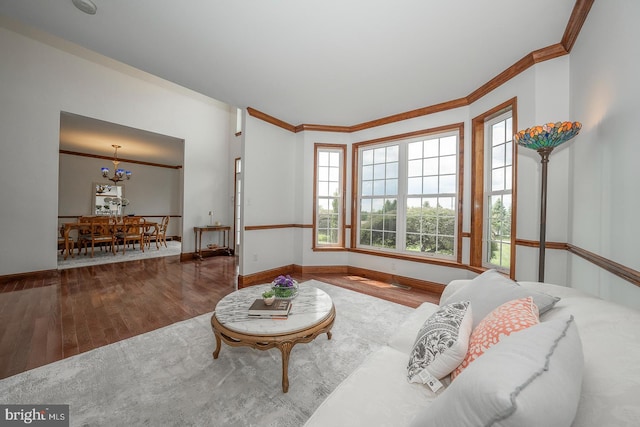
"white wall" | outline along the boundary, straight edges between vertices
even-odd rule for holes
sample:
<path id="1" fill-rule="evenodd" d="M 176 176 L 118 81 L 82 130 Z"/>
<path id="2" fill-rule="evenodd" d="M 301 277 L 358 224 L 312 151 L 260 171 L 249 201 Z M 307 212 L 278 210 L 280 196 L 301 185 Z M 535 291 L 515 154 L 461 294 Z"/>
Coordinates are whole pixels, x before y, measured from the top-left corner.
<path id="1" fill-rule="evenodd" d="M 24 28 L 3 19 L 0 23 L 0 141 L 2 151 L 0 174 L 0 233 L 3 237 L 0 246 L 0 275 L 53 269 L 57 268 L 56 259 L 58 200 L 58 162 L 60 111 L 66 111 L 178 138 L 185 140 L 183 214 L 183 243 L 187 249 L 194 246 L 192 226 L 208 222 L 208 211 L 212 209 L 222 214 L 221 222 L 229 222 L 227 205 L 230 174 L 228 165 L 229 106 L 62 41 L 31 31 L 28 38 Z"/>
<path id="2" fill-rule="evenodd" d="M 245 139 L 253 143 L 245 145 L 244 157 L 265 158 L 271 149 L 285 149 L 284 158 L 296 160 L 296 178 L 292 186 L 283 187 L 293 192 L 295 209 L 294 224 L 311 224 L 313 209 L 313 187 L 314 143 L 347 144 L 347 202 L 351 193 L 351 148 L 353 143 L 464 122 L 465 180 L 463 230 L 470 231 L 471 193 L 471 119 L 514 97 L 518 97 L 518 116 L 520 128 L 550 121 L 569 120 L 568 92 L 569 62 L 565 57 L 536 65 L 484 97 L 472 105 L 360 131 L 352 134 L 325 132 L 304 132 L 295 134 L 254 119 L 246 130 Z M 243 267 L 251 262 L 251 268 L 242 270 L 242 275 L 296 263 L 304 266 L 347 265 L 445 284 L 454 279 L 474 276 L 465 270 L 429 264 L 344 252 L 312 252 L 313 231 L 310 227 L 249 232 L 252 237 L 262 232 L 262 239 L 245 240 L 248 247 L 267 247 L 270 239 L 291 239 L 294 250 L 291 257 L 271 255 L 263 264 L 244 260 Z M 539 154 L 522 149 L 518 156 L 519 161 L 518 238 L 537 240 L 539 235 Z M 568 156 L 554 152 L 553 168 L 549 175 L 557 182 L 549 191 L 549 204 L 554 207 L 548 211 L 548 240 L 567 242 L 567 168 Z M 519 280 L 534 280 L 537 276 L 537 250 L 532 248 L 518 248 L 516 276 Z M 567 285 L 566 252 L 547 250 L 547 281 Z M 263 198 L 280 192 L 282 188 L 266 176 L 246 175 L 247 194 L 254 193 Z M 463 260 L 469 260 L 469 239 L 463 239 Z M 271 221 L 261 222 L 267 224 L 289 224 L 289 219 L 273 222 L 278 218 L 271 213 Z M 258 208 L 245 203 L 247 216 Z M 348 205 L 347 224 L 351 221 L 351 211 Z M 258 219 L 254 216 L 246 225 L 253 224 Z M 275 141 L 281 144 L 286 140 L 288 145 L 277 147 Z M 563 99 L 556 100 L 553 95 L 559 93 Z"/>
<path id="3" fill-rule="evenodd" d="M 244 227 L 267 225 L 294 224 L 298 216 L 295 189 L 303 171 L 296 146 L 296 134 L 290 132 L 245 114 L 242 157 L 243 165 L 243 193 Z M 240 275 L 246 275 L 295 263 L 295 230 L 291 228 L 242 231 L 242 245 L 240 257 Z"/>
<path id="4" fill-rule="evenodd" d="M 573 116 L 583 122 L 583 128 L 571 148 L 570 235 L 570 243 L 640 272 L 640 227 L 637 219 L 640 208 L 640 194 L 638 190 L 640 147 L 637 128 L 640 115 L 640 79 L 640 59 L 636 42 L 640 37 L 640 29 L 636 22 L 640 12 L 640 2 L 618 1 L 611 2 L 595 2 L 583 27 L 570 56 L 571 104 Z M 640 288 L 613 275 L 576 256 L 570 256 L 570 275 L 572 285 L 608 299 L 640 309 Z"/>
<path id="5" fill-rule="evenodd" d="M 553 152 L 549 166 L 547 242 L 568 242 L 637 270 L 640 260 L 635 244 L 640 238 L 634 215 L 639 209 L 640 199 L 632 186 L 639 182 L 638 169 L 632 162 L 640 151 L 634 137 L 634 121 L 638 118 L 637 96 L 640 91 L 636 75 L 640 67 L 636 58 L 631 61 L 632 71 L 608 64 L 622 64 L 632 46 L 616 50 L 614 44 L 631 40 L 615 34 L 602 43 L 604 29 L 618 18 L 610 16 L 603 17 L 597 7 L 591 13 L 585 28 L 594 27 L 592 37 L 597 46 L 593 48 L 588 40 L 584 53 L 579 42 L 573 54 L 535 65 L 470 106 L 349 134 L 314 132 L 287 135 L 287 131 L 270 129 L 268 124 L 253 128 L 247 133 L 253 141 L 262 138 L 260 132 L 277 133 L 278 137 L 295 141 L 297 154 L 303 146 L 303 155 L 293 154 L 304 166 L 297 174 L 303 186 L 294 185 L 295 202 L 302 214 L 296 223 L 310 224 L 312 220 L 313 198 L 313 146 L 314 142 L 343 143 L 348 145 L 348 175 L 351 179 L 351 145 L 356 142 L 459 122 L 465 123 L 465 183 L 463 229 L 468 232 L 470 224 L 470 203 L 471 119 L 507 100 L 517 96 L 518 130 L 535 125 L 559 121 L 583 121 L 584 129 L 576 138 Z M 289 259 L 284 256 L 250 272 L 256 272 L 294 263 L 304 265 L 348 265 L 441 283 L 472 275 L 464 270 L 353 253 L 325 253 L 311 251 L 312 229 L 303 229 L 265 232 L 265 241 L 286 234 L 296 249 Z M 601 296 L 636 308 L 640 307 L 640 289 L 593 265 L 563 250 L 546 249 L 545 282 L 584 289 Z M 540 184 L 540 156 L 534 151 L 518 148 L 518 187 L 517 238 L 535 241 L 539 238 Z M 516 279 L 530 281 L 537 280 L 538 249 L 519 245 L 517 249 Z M 252 190 L 262 194 L 270 192 L 269 188 L 256 182 Z M 604 60 L 593 51 L 604 51 L 611 57 Z M 468 260 L 468 244 L 463 246 L 463 260 Z M 607 9 L 607 16 L 615 13 Z"/>

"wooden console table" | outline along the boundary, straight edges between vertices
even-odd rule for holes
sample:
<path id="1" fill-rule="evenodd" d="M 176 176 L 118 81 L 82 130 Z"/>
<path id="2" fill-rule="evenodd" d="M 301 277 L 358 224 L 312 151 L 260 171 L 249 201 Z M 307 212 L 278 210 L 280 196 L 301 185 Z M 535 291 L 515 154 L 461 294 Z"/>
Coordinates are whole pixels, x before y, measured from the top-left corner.
<path id="1" fill-rule="evenodd" d="M 222 246 L 219 246 L 213 249 L 215 251 L 222 251 L 228 255 L 232 255 L 233 252 L 229 246 L 229 234 L 231 227 L 223 225 L 213 225 L 209 226 L 194 226 L 195 242 L 195 250 L 194 257 L 203 260 L 202 251 L 202 234 L 205 232 L 218 232 L 222 233 Z"/>

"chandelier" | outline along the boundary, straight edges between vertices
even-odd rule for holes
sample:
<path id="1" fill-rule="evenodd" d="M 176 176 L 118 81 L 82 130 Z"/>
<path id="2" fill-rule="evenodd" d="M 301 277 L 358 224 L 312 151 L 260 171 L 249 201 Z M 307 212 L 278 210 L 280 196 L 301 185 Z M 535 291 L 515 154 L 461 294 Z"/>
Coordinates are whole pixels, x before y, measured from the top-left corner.
<path id="1" fill-rule="evenodd" d="M 115 183 L 116 183 L 124 179 L 130 180 L 132 174 L 131 171 L 125 170 L 117 167 L 120 163 L 117 157 L 117 150 L 122 146 L 113 144 L 112 146 L 115 149 L 114 158 L 112 161 L 114 166 L 114 177 L 109 177 L 110 172 L 109 168 L 103 167 L 101 168 L 102 176 L 106 178 Z"/>

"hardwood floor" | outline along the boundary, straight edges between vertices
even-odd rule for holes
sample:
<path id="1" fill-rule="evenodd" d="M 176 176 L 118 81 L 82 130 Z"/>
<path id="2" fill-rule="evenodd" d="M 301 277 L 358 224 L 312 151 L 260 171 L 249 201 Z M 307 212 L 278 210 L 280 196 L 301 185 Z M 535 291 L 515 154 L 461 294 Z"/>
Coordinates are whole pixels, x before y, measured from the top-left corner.
<path id="1" fill-rule="evenodd" d="M 213 257 L 200 261 L 179 262 L 179 256 L 61 270 L 51 273 L 0 280 L 0 378 L 5 378 L 27 370 L 212 311 L 221 298 L 234 290 L 238 273 L 236 257 Z M 416 289 L 406 289 L 365 278 L 338 274 L 300 274 L 292 276 L 299 281 L 315 279 L 416 308 L 423 301 L 438 302 L 440 296 Z"/>

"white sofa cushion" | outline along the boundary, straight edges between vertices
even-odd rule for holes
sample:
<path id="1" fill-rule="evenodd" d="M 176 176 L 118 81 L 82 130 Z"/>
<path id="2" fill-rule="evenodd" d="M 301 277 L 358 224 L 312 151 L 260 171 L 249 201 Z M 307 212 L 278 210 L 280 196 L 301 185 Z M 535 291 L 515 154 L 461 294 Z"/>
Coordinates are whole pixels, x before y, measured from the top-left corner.
<path id="1" fill-rule="evenodd" d="M 475 328 L 489 313 L 502 304 L 509 301 L 530 296 L 532 297 L 541 314 L 551 309 L 558 302 L 560 298 L 540 292 L 521 286 L 517 283 L 501 274 L 495 270 L 488 270 L 475 278 L 445 299 L 441 299 L 440 305 L 444 305 L 460 301 L 470 301 L 474 313 L 473 328 Z"/>
<path id="2" fill-rule="evenodd" d="M 407 369 L 407 377 L 410 382 L 426 384 L 434 379 L 440 379 L 452 372 L 463 360 L 467 352 L 472 322 L 472 311 L 469 301 L 446 304 L 427 319 L 419 331 L 409 358 Z"/>
<path id="3" fill-rule="evenodd" d="M 573 316 L 541 323 L 504 338 L 488 350 L 457 377 L 443 393 L 429 405 L 419 412 L 412 422 L 411 426 L 465 427 L 494 426 L 532 427 L 537 426 L 569 426 L 574 419 L 580 398 L 583 358 L 581 342 Z"/>
<path id="4" fill-rule="evenodd" d="M 350 376 L 345 379 L 319 407 L 304 425 L 308 427 L 316 427 L 339 426 L 344 427 L 361 426 L 394 427 L 407 425 L 417 412 L 437 395 L 423 385 L 409 383 L 406 378 L 407 354 L 385 346 L 370 355 Z"/>

